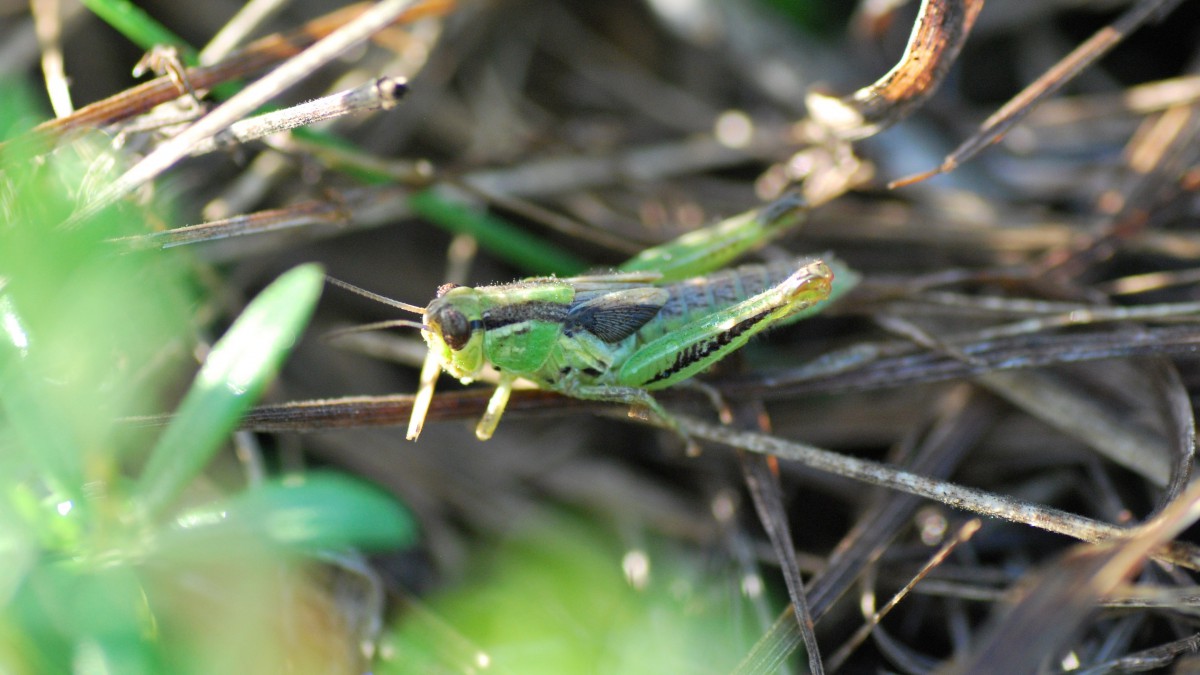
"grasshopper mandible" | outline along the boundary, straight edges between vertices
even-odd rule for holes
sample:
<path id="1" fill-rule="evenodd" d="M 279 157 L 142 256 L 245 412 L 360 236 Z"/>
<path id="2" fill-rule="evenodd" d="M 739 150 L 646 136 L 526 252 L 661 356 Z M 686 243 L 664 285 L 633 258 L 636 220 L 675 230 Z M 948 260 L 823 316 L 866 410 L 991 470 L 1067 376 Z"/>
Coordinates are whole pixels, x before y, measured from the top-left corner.
<path id="1" fill-rule="evenodd" d="M 792 197 L 642 253 L 614 273 L 564 278 L 544 277 L 483 287 L 444 285 L 425 309 L 387 300 L 343 283 L 339 285 L 424 315 L 420 328 L 430 350 L 413 407 L 407 438 L 414 441 L 420 432 L 441 369 L 468 384 L 489 364 L 499 371 L 499 382 L 475 433 L 481 441 L 492 437 L 518 377 L 574 398 L 623 403 L 647 409 L 674 430 L 678 427 L 650 392 L 684 382 L 744 345 L 752 336 L 775 325 L 799 318 L 835 292 L 833 267 L 838 269 L 838 294 L 853 284 L 855 274 L 835 261 L 809 258 L 766 264 L 749 264 L 704 275 L 694 273 L 698 266 L 719 265 L 795 224 L 805 205 Z"/>

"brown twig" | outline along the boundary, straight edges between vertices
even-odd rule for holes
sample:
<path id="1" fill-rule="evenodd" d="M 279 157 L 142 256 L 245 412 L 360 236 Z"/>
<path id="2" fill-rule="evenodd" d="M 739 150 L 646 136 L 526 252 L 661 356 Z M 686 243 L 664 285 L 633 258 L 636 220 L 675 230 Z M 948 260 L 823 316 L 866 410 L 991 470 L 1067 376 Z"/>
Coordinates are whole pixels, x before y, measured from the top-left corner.
<path id="1" fill-rule="evenodd" d="M 838 98 L 814 91 L 807 96 L 806 103 L 811 117 L 841 139 L 856 140 L 872 136 L 906 118 L 935 93 L 958 56 L 984 4 L 984 0 L 923 0 L 905 51 L 898 63 L 878 81 L 847 96 Z"/>
<path id="2" fill-rule="evenodd" d="M 1182 0 L 1140 0 L 1110 25 L 1097 32 L 985 120 L 978 131 L 960 145 L 944 159 L 940 166 L 929 171 L 893 181 L 888 187 L 897 188 L 913 184 L 954 169 L 1000 139 L 1044 99 L 1054 94 L 1145 22 L 1164 16 L 1176 7 Z"/>

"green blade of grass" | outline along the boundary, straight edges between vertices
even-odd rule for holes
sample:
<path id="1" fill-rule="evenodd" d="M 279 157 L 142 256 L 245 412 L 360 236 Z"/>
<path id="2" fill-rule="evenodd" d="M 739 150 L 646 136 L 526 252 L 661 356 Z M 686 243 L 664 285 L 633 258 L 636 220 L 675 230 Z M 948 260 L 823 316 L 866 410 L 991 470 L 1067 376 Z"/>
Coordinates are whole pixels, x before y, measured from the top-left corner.
<path id="1" fill-rule="evenodd" d="M 92 12 L 138 46 L 145 50 L 162 45 L 172 46 L 178 49 L 182 60 L 188 65 L 196 65 L 196 51 L 181 38 L 155 20 L 140 8 L 126 0 L 83 0 L 83 4 Z"/>
<path id="2" fill-rule="evenodd" d="M 583 272 L 588 266 L 584 261 L 517 228 L 498 218 L 445 198 L 430 190 L 412 194 L 408 203 L 415 213 L 452 232 L 468 234 L 476 238 L 481 246 L 498 257 L 535 274 L 547 274 L 570 275 Z"/>
<path id="3" fill-rule="evenodd" d="M 483 249 L 531 274 L 550 274 L 567 275 L 578 274 L 593 266 L 580 258 L 517 227 L 503 219 L 449 198 L 436 189 L 427 189 L 408 196 L 408 204 L 413 212 L 447 231 L 472 235 Z M 299 128 L 291 132 L 333 168 L 369 185 L 387 185 L 395 183 L 400 177 L 378 170 L 368 162 L 355 163 L 353 158 L 364 153 L 361 147 L 337 136 L 313 129 Z M 332 152 L 321 153 L 321 148 Z"/>
<path id="4" fill-rule="evenodd" d="M 236 425 L 242 413 L 253 404 L 274 374 L 307 323 L 322 288 L 324 273 L 317 265 L 305 265 L 287 272 L 255 298 L 213 349 L 183 401 L 176 415 L 151 452 L 144 471 L 137 483 L 134 495 L 150 517 L 161 510 L 200 472 Z"/>

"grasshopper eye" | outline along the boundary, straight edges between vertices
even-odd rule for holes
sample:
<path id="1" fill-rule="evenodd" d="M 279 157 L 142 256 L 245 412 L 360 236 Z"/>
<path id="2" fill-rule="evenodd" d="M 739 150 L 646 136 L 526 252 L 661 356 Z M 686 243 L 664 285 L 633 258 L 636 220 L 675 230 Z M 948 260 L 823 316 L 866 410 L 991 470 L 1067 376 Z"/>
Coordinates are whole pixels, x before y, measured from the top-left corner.
<path id="1" fill-rule="evenodd" d="M 470 338 L 471 332 L 469 321 L 461 312 L 453 308 L 448 308 L 439 313 L 438 317 L 442 338 L 449 347 L 456 351 L 461 350 L 466 345 Z"/>

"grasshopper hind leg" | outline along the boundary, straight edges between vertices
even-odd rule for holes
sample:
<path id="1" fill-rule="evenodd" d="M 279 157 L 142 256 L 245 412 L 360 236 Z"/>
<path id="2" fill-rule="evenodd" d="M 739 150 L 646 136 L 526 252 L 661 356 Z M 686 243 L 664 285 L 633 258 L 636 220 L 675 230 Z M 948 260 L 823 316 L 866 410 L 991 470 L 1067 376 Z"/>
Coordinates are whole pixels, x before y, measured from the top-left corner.
<path id="1" fill-rule="evenodd" d="M 650 392 L 639 388 L 607 385 L 586 385 L 577 387 L 563 393 L 575 398 L 625 404 L 637 409 L 649 411 L 655 417 L 669 430 L 684 441 L 689 455 L 698 454 L 698 447 L 695 442 L 680 426 L 677 419 L 663 408 Z M 633 415 L 634 409 L 629 412 Z"/>

